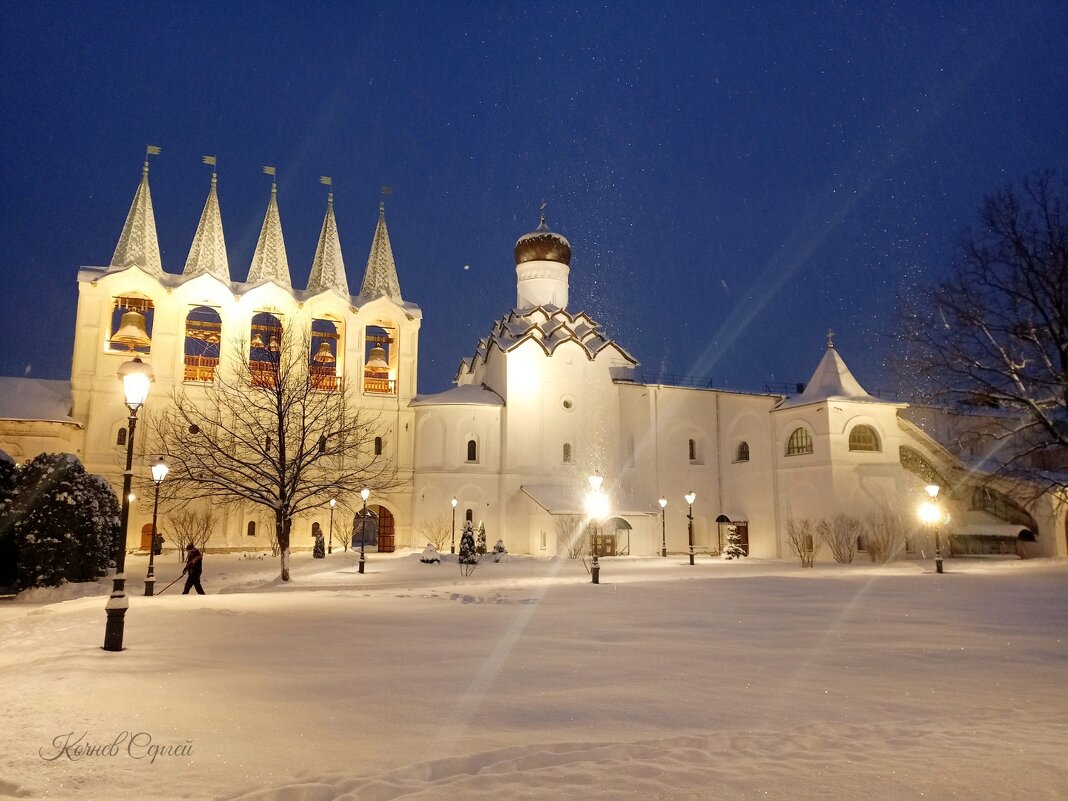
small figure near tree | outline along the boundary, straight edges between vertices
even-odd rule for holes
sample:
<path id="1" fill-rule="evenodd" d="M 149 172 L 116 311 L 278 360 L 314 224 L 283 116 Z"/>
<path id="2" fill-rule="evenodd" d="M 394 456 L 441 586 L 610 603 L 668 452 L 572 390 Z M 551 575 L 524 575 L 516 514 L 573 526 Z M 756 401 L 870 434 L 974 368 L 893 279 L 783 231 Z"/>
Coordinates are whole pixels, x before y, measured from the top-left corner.
<path id="1" fill-rule="evenodd" d="M 498 539 L 493 548 L 494 562 L 500 562 L 503 557 L 508 555 L 502 539 Z"/>
<path id="2" fill-rule="evenodd" d="M 487 541 L 485 527 L 483 521 L 480 521 L 477 532 L 476 543 L 476 553 L 479 555 L 483 555 L 487 553 Z"/>
<path id="3" fill-rule="evenodd" d="M 312 526 L 312 532 L 314 540 L 313 554 L 313 558 L 320 559 L 325 558 L 326 553 L 324 537 L 319 522 L 314 522 Z"/>
<path id="4" fill-rule="evenodd" d="M 460 571 L 462 576 L 470 576 L 478 563 L 478 555 L 475 548 L 475 540 L 472 526 L 470 521 L 465 521 L 461 537 L 459 553 L 459 557 Z"/>
<path id="5" fill-rule="evenodd" d="M 728 560 L 741 558 L 747 556 L 745 551 L 741 544 L 741 538 L 736 524 L 731 524 L 727 526 L 727 542 L 723 552 L 723 557 Z"/>
<path id="6" fill-rule="evenodd" d="M 439 552 L 435 546 L 431 543 L 428 543 L 421 555 L 420 561 L 425 564 L 439 564 L 441 561 Z"/>

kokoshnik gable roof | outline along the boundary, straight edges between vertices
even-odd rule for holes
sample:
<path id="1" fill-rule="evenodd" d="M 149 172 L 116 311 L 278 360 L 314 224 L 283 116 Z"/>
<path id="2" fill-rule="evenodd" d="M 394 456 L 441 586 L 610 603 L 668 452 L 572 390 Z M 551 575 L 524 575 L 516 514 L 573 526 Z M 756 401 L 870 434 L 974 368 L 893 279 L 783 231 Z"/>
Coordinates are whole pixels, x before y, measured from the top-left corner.
<path id="1" fill-rule="evenodd" d="M 548 356 L 552 356 L 557 348 L 568 342 L 576 344 L 584 351 L 588 359 L 593 360 L 601 352 L 608 348 L 613 349 L 634 366 L 638 364 L 636 360 L 603 332 L 602 326 L 584 312 L 573 315 L 563 309 L 550 305 L 513 310 L 494 324 L 489 336 L 480 340 L 472 357 L 461 361 L 455 380 L 465 373 L 470 373 L 476 364 L 485 363 L 493 346 L 506 353 L 529 341 L 536 342 Z"/>
<path id="2" fill-rule="evenodd" d="M 776 408 L 782 409 L 831 400 L 877 403 L 887 403 L 871 395 L 863 389 L 833 345 L 829 345 L 824 355 L 802 393 L 785 400 Z"/>

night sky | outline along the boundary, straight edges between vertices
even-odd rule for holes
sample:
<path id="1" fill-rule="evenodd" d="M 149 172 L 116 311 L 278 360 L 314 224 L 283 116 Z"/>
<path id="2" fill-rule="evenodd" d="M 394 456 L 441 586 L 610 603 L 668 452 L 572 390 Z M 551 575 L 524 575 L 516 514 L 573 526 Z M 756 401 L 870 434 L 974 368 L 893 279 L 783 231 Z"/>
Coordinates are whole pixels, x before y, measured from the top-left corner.
<path id="1" fill-rule="evenodd" d="M 514 241 L 537 225 L 540 201 L 547 201 L 548 224 L 573 244 L 570 311 L 588 310 L 650 372 L 708 377 L 716 387 L 760 391 L 766 382 L 806 381 L 822 354 L 828 327 L 856 376 L 873 392 L 889 382 L 894 302 L 898 294 L 945 271 L 957 240 L 987 193 L 1035 169 L 1068 167 L 1068 3 L 819 3 L 695 4 L 381 3 L 300 5 L 291 3 L 2 3 L 0 7 L 0 254 L 0 375 L 69 376 L 79 266 L 108 264 L 138 182 L 146 144 L 163 148 L 152 160 L 151 184 L 164 270 L 181 273 L 209 185 L 205 153 L 219 159 L 219 193 L 233 279 L 244 281 L 269 197 L 270 180 L 260 166 L 277 164 L 281 215 L 294 285 L 305 287 L 326 204 L 319 175 L 330 175 L 351 289 L 358 291 L 376 220 L 381 187 L 388 184 L 387 217 L 404 297 L 422 308 L 419 391 L 447 390 L 459 361 L 515 302 Z"/>

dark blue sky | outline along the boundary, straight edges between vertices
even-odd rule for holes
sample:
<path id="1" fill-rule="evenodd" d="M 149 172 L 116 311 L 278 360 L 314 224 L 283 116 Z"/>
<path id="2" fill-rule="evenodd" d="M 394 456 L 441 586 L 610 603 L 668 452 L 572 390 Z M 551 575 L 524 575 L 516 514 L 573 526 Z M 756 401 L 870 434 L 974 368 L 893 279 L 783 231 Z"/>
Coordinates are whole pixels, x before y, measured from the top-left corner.
<path id="1" fill-rule="evenodd" d="M 233 277 L 244 281 L 270 191 L 261 164 L 278 165 L 280 209 L 295 286 L 305 286 L 325 206 L 319 175 L 333 175 L 339 227 L 351 286 L 358 288 L 375 224 L 380 186 L 392 185 L 387 214 L 404 297 L 422 306 L 420 392 L 447 389 L 457 363 L 515 302 L 514 241 L 536 226 L 540 200 L 548 200 L 549 223 L 572 242 L 571 310 L 588 310 L 649 370 L 712 377 L 716 386 L 759 391 L 766 381 L 805 381 L 821 355 L 827 327 L 862 384 L 884 387 L 895 296 L 945 269 L 955 242 L 988 192 L 1034 169 L 1068 167 L 1068 7 L 1067 3 L 617 3 L 601 6 L 525 3 L 338 3 L 298 10 L 293 3 L 61 4 L 4 2 L 0 4 L 0 217 L 1 375 L 68 376 L 79 266 L 108 263 L 138 181 L 145 144 L 160 145 L 150 179 L 165 270 L 181 272 L 209 184 L 202 154 L 218 155 L 221 202 Z"/>

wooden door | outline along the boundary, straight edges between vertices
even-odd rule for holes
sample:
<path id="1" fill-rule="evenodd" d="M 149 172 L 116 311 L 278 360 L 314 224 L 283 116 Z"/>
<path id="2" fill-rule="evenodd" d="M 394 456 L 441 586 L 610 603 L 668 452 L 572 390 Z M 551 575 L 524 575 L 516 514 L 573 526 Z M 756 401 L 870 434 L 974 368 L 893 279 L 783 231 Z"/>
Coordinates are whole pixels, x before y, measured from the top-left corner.
<path id="1" fill-rule="evenodd" d="M 387 553 L 394 552 L 395 548 L 394 525 L 394 519 L 391 513 L 383 507 L 379 506 L 377 509 L 379 517 L 378 540 L 378 552 Z"/>
<path id="2" fill-rule="evenodd" d="M 735 523 L 740 545 L 747 557 L 749 554 L 749 547 L 748 524 L 746 520 Z"/>
<path id="3" fill-rule="evenodd" d="M 153 528 L 152 524 L 145 524 L 141 530 L 141 537 L 140 550 L 149 550 L 152 546 L 153 532 Z"/>

